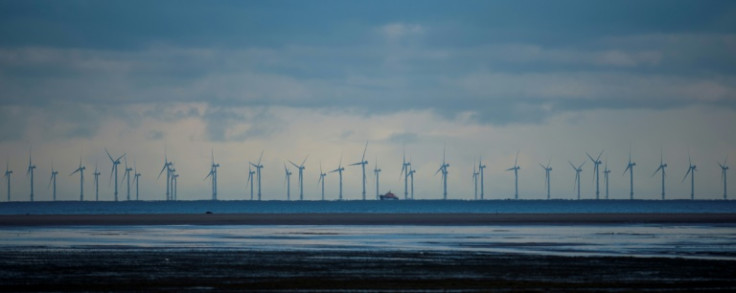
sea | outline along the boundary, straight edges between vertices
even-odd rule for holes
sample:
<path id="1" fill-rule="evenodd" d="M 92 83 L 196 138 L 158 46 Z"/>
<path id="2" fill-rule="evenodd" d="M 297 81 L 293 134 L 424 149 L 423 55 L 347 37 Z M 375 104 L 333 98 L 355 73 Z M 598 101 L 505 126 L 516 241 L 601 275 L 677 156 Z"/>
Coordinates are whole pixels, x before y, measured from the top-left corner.
<path id="1" fill-rule="evenodd" d="M 0 215 L 49 214 L 196 214 L 208 212 L 221 213 L 396 213 L 569 213 L 736 213 L 736 201 L 726 200 L 554 200 L 403 200 L 382 201 L 374 200 L 324 201 L 251 201 L 247 200 L 223 201 L 200 200 L 199 201 L 70 201 L 20 202 L 0 202 Z"/>
<path id="2" fill-rule="evenodd" d="M 736 260 L 736 223 L 656 224 L 615 223 L 582 225 L 556 224 L 454 226 L 383 225 L 379 226 L 323 225 L 221 225 L 209 226 L 187 225 L 107 226 L 42 226 L 0 227 L 0 249 L 49 249 L 53 250 L 88 249 L 233 250 L 276 251 L 442 251 L 574 256 L 613 256 Z M 446 201 L 436 200 L 399 201 L 169 201 L 149 202 L 137 201 L 109 202 L 0 202 L 0 214 L 7 215 L 46 214 L 108 214 L 219 213 L 437 213 L 710 213 L 736 213 L 736 201 L 677 201 L 617 200 L 613 201 L 533 200 Z"/>

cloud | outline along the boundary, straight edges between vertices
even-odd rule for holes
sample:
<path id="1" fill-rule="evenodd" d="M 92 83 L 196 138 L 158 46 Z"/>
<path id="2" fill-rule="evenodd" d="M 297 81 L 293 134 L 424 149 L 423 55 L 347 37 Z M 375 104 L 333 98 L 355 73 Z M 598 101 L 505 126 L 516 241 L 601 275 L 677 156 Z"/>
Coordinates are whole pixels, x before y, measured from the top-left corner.
<path id="1" fill-rule="evenodd" d="M 425 28 L 421 25 L 417 24 L 392 23 L 381 26 L 379 30 L 386 39 L 390 41 L 398 41 L 406 38 L 415 36 L 423 34 L 425 32 Z"/>

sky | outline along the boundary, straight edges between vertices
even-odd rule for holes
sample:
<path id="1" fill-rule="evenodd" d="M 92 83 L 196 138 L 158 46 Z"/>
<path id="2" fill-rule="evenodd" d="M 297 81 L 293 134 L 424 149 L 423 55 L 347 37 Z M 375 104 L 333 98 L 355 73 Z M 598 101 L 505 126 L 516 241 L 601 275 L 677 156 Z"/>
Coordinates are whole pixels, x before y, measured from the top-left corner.
<path id="1" fill-rule="evenodd" d="M 85 166 L 85 198 L 93 199 L 92 170 L 100 169 L 100 200 L 112 200 L 111 163 L 104 150 L 124 158 L 141 173 L 140 199 L 165 200 L 165 180 L 157 177 L 167 155 L 179 174 L 178 199 L 210 199 L 210 183 L 204 179 L 210 168 L 212 153 L 218 164 L 218 199 L 250 199 L 247 183 L 248 163 L 263 154 L 263 200 L 286 200 L 284 165 L 306 159 L 304 199 L 320 199 L 319 170 L 330 171 L 344 165 L 344 199 L 361 199 L 361 167 L 348 165 L 360 161 L 367 141 L 367 198 L 376 197 L 374 167 L 380 167 L 380 192 L 403 194 L 401 167 L 403 153 L 415 169 L 415 199 L 442 199 L 441 176 L 436 173 L 444 157 L 448 163 L 448 199 L 473 199 L 473 168 L 481 157 L 485 166 L 485 199 L 506 199 L 514 196 L 512 167 L 518 152 L 520 199 L 546 199 L 543 164 L 551 164 L 551 198 L 574 199 L 574 172 L 569 163 L 584 164 L 581 182 L 582 198 L 595 198 L 593 166 L 586 153 L 600 156 L 610 170 L 610 199 L 628 199 L 629 179 L 623 173 L 631 151 L 636 199 L 660 199 L 661 176 L 652 176 L 662 157 L 667 164 L 667 198 L 690 198 L 690 179 L 683 181 L 690 157 L 695 166 L 695 198 L 717 199 L 723 196 L 720 162 L 736 162 L 736 4 L 732 1 L 135 1 L 0 1 L 0 153 L 11 171 L 12 200 L 29 200 L 28 158 L 33 155 L 36 200 L 51 200 L 49 181 L 52 167 L 59 171 L 57 197 L 61 201 L 79 199 L 79 175 L 70 175 L 82 161 Z M 325 180 L 325 199 L 337 199 L 338 175 L 330 172 Z M 291 199 L 297 196 L 297 172 L 291 165 Z M 1 181 L 0 201 L 6 201 L 6 180 Z M 605 186 L 600 172 L 601 198 Z M 118 193 L 125 199 L 125 183 Z"/>

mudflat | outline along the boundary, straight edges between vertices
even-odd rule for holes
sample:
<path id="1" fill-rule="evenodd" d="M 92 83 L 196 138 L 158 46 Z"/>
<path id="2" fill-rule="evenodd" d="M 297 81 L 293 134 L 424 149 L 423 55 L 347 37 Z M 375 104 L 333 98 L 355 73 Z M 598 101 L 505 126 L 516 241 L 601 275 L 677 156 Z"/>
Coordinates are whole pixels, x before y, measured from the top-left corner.
<path id="1" fill-rule="evenodd" d="M 703 291 L 734 292 L 736 288 L 736 267 L 733 261 L 665 258 L 597 257 L 568 257 L 541 255 L 484 253 L 455 251 L 288 251 L 129 249 L 89 248 L 81 249 L 54 249 L 11 248 L 0 251 L 0 292 L 30 291 L 232 291 L 354 291 L 417 291 L 426 292 L 456 290 L 465 292 L 480 291 L 547 291 L 558 292 L 581 291 L 621 291 L 656 292 Z"/>
<path id="2" fill-rule="evenodd" d="M 736 214 L 732 213 L 612 213 L 608 214 L 592 213 L 571 213 L 535 214 L 523 213 L 515 214 L 461 213 L 432 213 L 428 214 L 396 213 L 330 213 L 276 214 L 259 213 L 239 214 L 203 214 L 114 214 L 92 215 L 0 215 L 0 226 L 56 226 L 79 225 L 475 225 L 540 224 L 623 224 L 689 223 L 696 224 L 701 223 L 720 224 L 736 223 Z"/>

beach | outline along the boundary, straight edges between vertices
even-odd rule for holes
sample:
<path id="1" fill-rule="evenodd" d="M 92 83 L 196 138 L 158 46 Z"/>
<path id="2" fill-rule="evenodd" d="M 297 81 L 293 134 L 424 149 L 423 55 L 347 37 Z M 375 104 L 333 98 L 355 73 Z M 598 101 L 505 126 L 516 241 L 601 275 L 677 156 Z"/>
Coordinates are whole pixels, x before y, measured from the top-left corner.
<path id="1" fill-rule="evenodd" d="M 379 252 L 363 251 L 211 251 L 189 250 L 182 251 L 107 249 L 61 250 L 11 250 L 0 251 L 3 266 L 0 270 L 0 290 L 5 292 L 20 291 L 239 291 L 247 290 L 266 291 L 411 291 L 434 292 L 449 290 L 468 292 L 496 291 L 599 292 L 603 291 L 676 292 L 692 291 L 731 292 L 736 288 L 736 266 L 731 262 L 703 260 L 615 257 L 583 257 L 577 258 L 533 255 L 406 251 Z"/>
<path id="2" fill-rule="evenodd" d="M 209 214 L 91 214 L 69 215 L 0 215 L 0 226 L 53 226 L 88 225 L 449 225 L 541 224 L 610 224 L 633 223 L 643 224 L 672 223 L 694 224 L 701 223 L 736 223 L 736 213 L 617 213 L 598 214 L 589 213 L 527 214 L 498 214 L 452 213 L 416 214 L 406 213 L 372 213 L 368 214 L 340 213 L 318 213 L 300 214 L 296 213 L 278 214 Z"/>
<path id="3" fill-rule="evenodd" d="M 418 214 L 404 213 L 216 214 L 112 214 L 44 215 L 0 215 L 0 292 L 40 291 L 275 291 L 286 292 L 311 291 L 409 291 L 432 292 L 447 291 L 476 292 L 495 291 L 598 292 L 627 291 L 650 292 L 675 292 L 694 291 L 731 292 L 736 290 L 736 250 L 733 244 L 736 213 L 623 213 L 521 214 L 456 213 Z"/>

